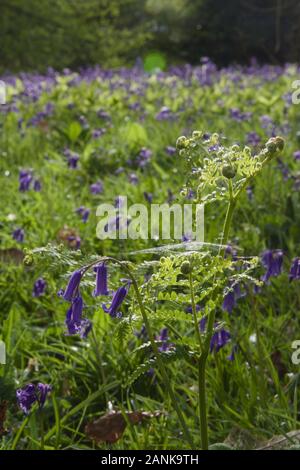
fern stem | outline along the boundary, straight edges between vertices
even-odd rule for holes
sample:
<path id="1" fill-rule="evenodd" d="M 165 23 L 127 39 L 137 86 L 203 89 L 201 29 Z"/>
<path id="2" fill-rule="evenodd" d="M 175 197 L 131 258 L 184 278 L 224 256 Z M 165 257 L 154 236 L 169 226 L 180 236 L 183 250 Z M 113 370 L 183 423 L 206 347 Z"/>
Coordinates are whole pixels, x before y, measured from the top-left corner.
<path id="1" fill-rule="evenodd" d="M 151 344 L 153 350 L 156 356 L 157 362 L 159 368 L 169 395 L 172 402 L 173 407 L 176 412 L 184 434 L 185 438 L 189 444 L 192 449 L 194 449 L 194 443 L 187 426 L 183 415 L 178 403 L 170 381 L 168 375 L 167 371 L 164 364 L 162 360 L 156 343 L 154 337 L 146 311 L 144 307 L 137 283 L 135 279 L 130 270 L 126 267 L 134 288 L 139 306 L 143 319 Z"/>
<path id="2" fill-rule="evenodd" d="M 195 449 L 193 440 L 186 423 L 182 412 L 178 404 L 176 396 L 173 389 L 166 369 L 162 359 L 161 359 L 160 355 L 145 308 L 143 302 L 136 279 L 135 278 L 127 264 L 123 262 L 111 257 L 107 257 L 106 260 L 115 262 L 126 270 L 132 282 L 133 287 L 135 291 L 137 300 L 139 307 L 152 348 L 157 360 L 158 367 L 162 376 L 163 380 L 175 411 L 177 415 L 182 428 L 183 434 L 191 449 Z"/>

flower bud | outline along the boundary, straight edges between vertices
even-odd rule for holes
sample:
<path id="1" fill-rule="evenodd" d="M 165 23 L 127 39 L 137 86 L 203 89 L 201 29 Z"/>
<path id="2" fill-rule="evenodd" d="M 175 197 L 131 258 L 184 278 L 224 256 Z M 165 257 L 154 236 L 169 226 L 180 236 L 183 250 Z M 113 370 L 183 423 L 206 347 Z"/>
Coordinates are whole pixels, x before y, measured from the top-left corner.
<path id="1" fill-rule="evenodd" d="M 277 145 L 275 139 L 276 138 L 270 138 L 266 144 L 266 147 L 269 153 L 271 154 L 275 153 L 277 149 Z"/>
<path id="2" fill-rule="evenodd" d="M 183 149 L 187 147 L 188 145 L 188 140 L 185 136 L 181 136 L 177 138 L 176 145 L 177 149 Z"/>
<path id="3" fill-rule="evenodd" d="M 181 268 L 181 273 L 185 275 L 189 274 L 192 270 L 192 267 L 190 262 L 188 261 L 184 261 L 182 264 L 180 270 Z"/>
<path id="4" fill-rule="evenodd" d="M 236 168 L 229 164 L 227 164 L 223 166 L 222 170 L 222 174 L 225 178 L 230 179 L 234 178 L 236 174 Z"/>
<path id="5" fill-rule="evenodd" d="M 200 131 L 193 131 L 192 136 L 194 139 L 200 139 L 202 135 L 202 132 Z"/>
<path id="6" fill-rule="evenodd" d="M 279 136 L 276 136 L 275 138 L 275 142 L 278 150 L 281 151 L 284 149 L 285 142 L 283 138 Z"/>

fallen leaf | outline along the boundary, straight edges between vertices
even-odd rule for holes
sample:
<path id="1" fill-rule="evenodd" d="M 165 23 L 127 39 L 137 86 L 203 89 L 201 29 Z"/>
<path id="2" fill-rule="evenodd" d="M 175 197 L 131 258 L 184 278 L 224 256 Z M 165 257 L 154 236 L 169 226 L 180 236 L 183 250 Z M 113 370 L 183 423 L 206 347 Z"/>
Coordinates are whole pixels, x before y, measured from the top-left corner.
<path id="1" fill-rule="evenodd" d="M 24 254 L 22 250 L 15 248 L 11 248 L 7 249 L 4 249 L 0 250 L 0 261 L 6 263 L 22 264 L 24 258 Z"/>
<path id="2" fill-rule="evenodd" d="M 6 415 L 8 406 L 8 401 L 4 400 L 0 402 L 0 437 L 4 435 L 7 432 L 5 428 Z"/>
<path id="3" fill-rule="evenodd" d="M 126 412 L 126 419 L 122 412 L 118 411 L 111 411 L 100 418 L 87 424 L 85 428 L 85 432 L 88 437 L 98 443 L 109 443 L 111 444 L 117 442 L 122 436 L 126 428 L 128 421 L 133 425 L 140 423 L 144 420 L 160 416 L 162 414 L 159 410 L 153 413 L 138 411 L 130 412 Z"/>

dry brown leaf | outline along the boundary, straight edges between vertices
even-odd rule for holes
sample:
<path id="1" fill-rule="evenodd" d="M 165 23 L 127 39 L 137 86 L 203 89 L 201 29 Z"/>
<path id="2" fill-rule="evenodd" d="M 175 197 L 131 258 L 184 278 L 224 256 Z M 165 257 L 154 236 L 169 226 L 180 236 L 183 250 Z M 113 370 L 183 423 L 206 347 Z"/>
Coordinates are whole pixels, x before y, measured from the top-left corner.
<path id="1" fill-rule="evenodd" d="M 57 239 L 67 245 L 71 248 L 76 248 L 78 243 L 78 240 L 80 240 L 79 234 L 76 230 L 65 225 L 64 227 L 60 229 L 57 235 Z"/>
<path id="2" fill-rule="evenodd" d="M 160 416 L 162 413 L 158 411 L 153 413 L 140 411 L 126 412 L 126 417 L 119 411 L 111 411 L 100 418 L 87 424 L 85 428 L 85 432 L 88 437 L 98 443 L 109 443 L 111 444 L 117 442 L 122 436 L 126 428 L 128 421 L 133 425 L 137 424 L 143 421 L 143 420 Z"/>
<path id="3" fill-rule="evenodd" d="M 4 400 L 0 402 L 0 437 L 6 433 L 5 425 L 7 409 L 8 407 L 8 401 Z"/>
<path id="4" fill-rule="evenodd" d="M 4 249 L 0 250 L 0 261 L 6 263 L 22 264 L 24 258 L 24 254 L 22 250 L 15 248 L 7 248 L 9 249 Z"/>

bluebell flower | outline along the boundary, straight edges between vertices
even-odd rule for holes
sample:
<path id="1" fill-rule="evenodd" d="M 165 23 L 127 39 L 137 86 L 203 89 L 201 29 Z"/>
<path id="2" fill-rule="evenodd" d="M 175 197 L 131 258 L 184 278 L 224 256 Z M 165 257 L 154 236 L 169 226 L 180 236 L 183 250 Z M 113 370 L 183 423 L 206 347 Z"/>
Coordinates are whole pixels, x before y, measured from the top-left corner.
<path id="1" fill-rule="evenodd" d="M 80 206 L 80 207 L 76 209 L 76 214 L 77 212 L 80 216 L 81 214 L 82 220 L 85 224 L 86 223 L 88 219 L 90 213 L 90 209 L 83 206 Z"/>
<path id="2" fill-rule="evenodd" d="M 87 319 L 84 319 L 81 321 L 79 333 L 81 338 L 83 339 L 87 338 L 87 337 L 89 333 L 92 329 L 92 323 L 91 321 Z"/>
<path id="3" fill-rule="evenodd" d="M 254 131 L 247 133 L 247 144 L 253 146 L 258 146 L 260 144 L 261 140 L 260 136 Z"/>
<path id="4" fill-rule="evenodd" d="M 23 412 L 27 415 L 28 415 L 33 405 L 37 400 L 37 396 L 34 384 L 29 384 L 24 387 L 24 388 L 16 390 L 16 395 L 19 407 L 20 407 Z"/>
<path id="5" fill-rule="evenodd" d="M 98 129 L 94 129 L 92 132 L 92 137 L 93 139 L 97 139 L 101 137 L 104 133 L 105 135 L 106 129 L 104 128 L 100 128 Z"/>
<path id="6" fill-rule="evenodd" d="M 173 116 L 172 112 L 171 111 L 168 107 L 165 106 L 164 105 L 156 115 L 156 120 L 160 121 L 164 120 L 168 120 L 172 118 Z"/>
<path id="7" fill-rule="evenodd" d="M 42 408 L 44 405 L 48 394 L 52 389 L 51 385 L 40 383 L 37 384 L 38 395 L 38 399 L 40 408 Z"/>
<path id="8" fill-rule="evenodd" d="M 139 181 L 139 180 L 136 174 L 134 173 L 130 173 L 128 177 L 129 182 L 134 185 L 137 185 Z"/>
<path id="9" fill-rule="evenodd" d="M 19 191 L 24 192 L 29 190 L 30 189 L 30 185 L 32 181 L 32 171 L 30 170 L 21 170 L 19 174 Z"/>
<path id="10" fill-rule="evenodd" d="M 238 348 L 237 345 L 234 345 L 231 352 L 229 356 L 227 356 L 227 359 L 230 361 L 234 361 L 235 359 L 235 355 L 237 351 Z"/>
<path id="11" fill-rule="evenodd" d="M 81 296 L 79 295 L 73 299 L 71 307 L 68 309 L 65 322 L 67 327 L 67 333 L 68 335 L 72 335 L 76 334 L 81 331 L 80 330 L 82 320 L 83 304 L 83 300 Z"/>
<path id="12" fill-rule="evenodd" d="M 107 281 L 108 277 L 107 267 L 105 263 L 102 263 L 102 264 L 95 267 L 94 270 L 96 273 L 96 287 L 93 293 L 94 296 L 108 295 L 109 293 L 107 285 Z"/>
<path id="13" fill-rule="evenodd" d="M 207 317 L 206 315 L 202 317 L 198 323 L 200 331 L 203 333 L 205 332 L 207 321 Z"/>
<path id="14" fill-rule="evenodd" d="M 152 203 L 153 199 L 153 197 L 152 193 L 146 192 L 146 190 L 143 194 L 145 199 L 148 203 Z"/>
<path id="15" fill-rule="evenodd" d="M 63 298 L 68 301 L 72 301 L 73 297 L 75 297 L 78 291 L 79 286 L 82 276 L 82 272 L 81 270 L 77 270 L 72 273 L 65 291 L 63 295 Z"/>
<path id="16" fill-rule="evenodd" d="M 43 295 L 47 285 L 45 280 L 42 278 L 40 278 L 35 281 L 32 294 L 33 297 L 39 297 L 42 295 Z"/>
<path id="17" fill-rule="evenodd" d="M 108 309 L 104 303 L 102 306 L 103 310 L 107 313 L 113 318 L 118 317 L 119 319 L 122 315 L 120 311 L 119 310 L 128 292 L 128 287 L 123 286 L 116 290 L 115 292 L 112 299 L 111 304 L 109 308 Z"/>
<path id="18" fill-rule="evenodd" d="M 267 250 L 262 253 L 261 258 L 262 263 L 266 270 L 265 274 L 262 277 L 262 281 L 266 282 L 273 276 L 275 277 L 281 274 L 283 261 L 283 252 L 280 250 Z"/>
<path id="19" fill-rule="evenodd" d="M 193 312 L 192 307 L 192 305 L 188 305 L 185 309 L 186 314 L 187 313 L 191 313 Z M 197 304 L 196 303 L 195 308 L 196 312 L 198 312 L 202 309 L 201 305 Z"/>
<path id="20" fill-rule="evenodd" d="M 297 160 L 295 161 L 300 160 L 300 150 L 298 150 L 293 153 L 294 159 Z"/>
<path id="21" fill-rule="evenodd" d="M 224 297 L 222 308 L 229 313 L 231 313 L 238 299 L 242 296 L 239 284 L 233 284 L 227 294 Z"/>
<path id="22" fill-rule="evenodd" d="M 176 153 L 176 148 L 172 146 L 167 146 L 165 149 L 166 153 L 171 156 L 175 155 Z"/>
<path id="23" fill-rule="evenodd" d="M 229 342 L 231 338 L 230 333 L 226 330 L 222 328 L 222 329 L 214 333 L 211 339 L 210 344 L 210 352 L 214 352 L 213 351 L 217 352 L 222 348 Z"/>
<path id="24" fill-rule="evenodd" d="M 90 192 L 93 194 L 99 194 L 103 192 L 103 185 L 101 181 L 98 181 L 90 185 Z"/>
<path id="25" fill-rule="evenodd" d="M 36 192 L 40 192 L 41 190 L 41 184 L 39 180 L 35 180 L 33 186 L 34 191 Z"/>
<path id="26" fill-rule="evenodd" d="M 14 230 L 12 234 L 13 239 L 20 243 L 24 241 L 24 230 L 20 228 L 18 228 Z"/>
<path id="27" fill-rule="evenodd" d="M 289 275 L 289 281 L 298 280 L 300 279 L 300 258 L 298 257 L 297 257 L 293 259 L 290 270 Z"/>
<path id="28" fill-rule="evenodd" d="M 156 340 L 160 342 L 161 344 L 158 349 L 161 352 L 165 352 L 167 351 L 173 346 L 172 343 L 169 343 L 169 339 L 168 330 L 165 326 L 160 332 L 158 336 L 156 336 Z"/>
<path id="29" fill-rule="evenodd" d="M 35 402 L 37 402 L 41 409 L 44 405 L 48 394 L 51 391 L 52 387 L 46 384 L 40 383 L 36 386 L 31 383 L 16 391 L 16 395 L 19 406 L 23 412 L 27 415 L 29 414 L 32 407 Z"/>

